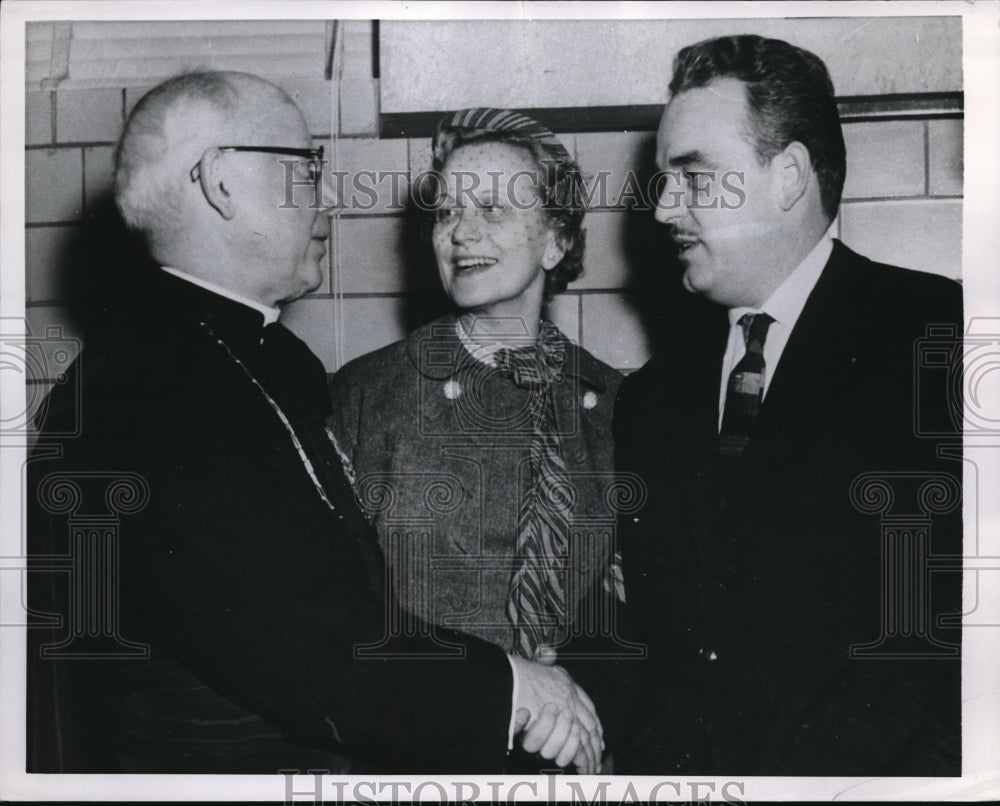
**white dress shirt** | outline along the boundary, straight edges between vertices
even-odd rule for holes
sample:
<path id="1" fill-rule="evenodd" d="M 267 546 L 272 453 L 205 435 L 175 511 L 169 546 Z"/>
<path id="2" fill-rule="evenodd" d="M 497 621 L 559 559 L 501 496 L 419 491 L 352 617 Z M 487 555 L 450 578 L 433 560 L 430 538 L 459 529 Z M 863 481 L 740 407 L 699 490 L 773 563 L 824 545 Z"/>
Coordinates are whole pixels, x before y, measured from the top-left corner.
<path id="1" fill-rule="evenodd" d="M 277 322 L 280 315 L 280 308 L 268 306 L 234 292 L 205 279 L 191 275 L 181 270 L 165 266 L 160 267 L 167 273 L 231 300 L 249 307 L 260 312 L 264 317 L 264 326 Z"/>
<path id="2" fill-rule="evenodd" d="M 729 376 L 732 370 L 745 354 L 746 346 L 742 328 L 738 324 L 739 319 L 746 313 L 767 313 L 774 319 L 768 330 L 764 345 L 765 368 L 763 393 L 765 397 L 787 342 L 804 306 L 832 252 L 833 242 L 829 235 L 824 235 L 807 256 L 779 286 L 760 308 L 739 307 L 728 310 L 730 330 L 722 365 L 718 425 L 720 431 L 725 404 Z"/>

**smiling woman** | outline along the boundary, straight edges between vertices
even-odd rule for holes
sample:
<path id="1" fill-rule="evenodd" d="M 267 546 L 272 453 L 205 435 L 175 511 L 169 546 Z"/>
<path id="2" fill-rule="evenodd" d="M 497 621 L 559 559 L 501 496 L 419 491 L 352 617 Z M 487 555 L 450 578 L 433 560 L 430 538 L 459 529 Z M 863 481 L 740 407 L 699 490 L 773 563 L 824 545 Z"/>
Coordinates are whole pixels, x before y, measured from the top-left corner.
<path id="1" fill-rule="evenodd" d="M 559 234 L 549 223 L 533 181 L 537 169 L 529 152 L 501 141 L 468 144 L 457 149 L 448 160 L 445 173 L 448 194 L 438 208 L 433 233 L 433 244 L 441 280 L 448 297 L 464 312 L 460 318 L 470 331 L 478 317 L 491 321 L 507 319 L 521 332 L 537 337 L 546 274 L 560 262 L 565 252 Z M 467 195 L 462 183 L 471 179 Z"/>
<path id="2" fill-rule="evenodd" d="M 594 521 L 614 522 L 606 493 L 614 479 L 610 422 L 620 375 L 573 343 L 543 316 L 546 300 L 582 272 L 584 210 L 579 169 L 557 137 L 532 119 L 507 110 L 473 109 L 453 113 L 440 123 L 433 142 L 435 181 L 418 190 L 420 206 L 432 223 L 430 236 L 442 284 L 455 312 L 416 330 L 406 339 L 350 362 L 333 379 L 334 412 L 330 431 L 351 462 L 359 498 L 378 530 L 390 567 L 392 586 L 404 607 L 432 624 L 456 627 L 496 643 L 512 654 L 538 659 L 552 648 L 562 655 L 577 637 L 581 603 L 615 595 L 616 567 L 611 539 L 594 531 Z M 576 527 L 585 517 L 592 524 L 589 534 Z"/>

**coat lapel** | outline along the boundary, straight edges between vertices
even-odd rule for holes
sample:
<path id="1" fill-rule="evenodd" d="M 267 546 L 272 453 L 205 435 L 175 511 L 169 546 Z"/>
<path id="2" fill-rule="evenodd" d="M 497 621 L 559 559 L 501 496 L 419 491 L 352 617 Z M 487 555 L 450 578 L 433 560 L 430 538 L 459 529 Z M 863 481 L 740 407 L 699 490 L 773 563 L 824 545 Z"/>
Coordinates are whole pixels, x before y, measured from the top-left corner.
<path id="1" fill-rule="evenodd" d="M 795 453 L 815 440 L 817 428 L 833 428 L 831 419 L 838 403 L 839 393 L 850 381 L 855 351 L 855 339 L 847 325 L 852 307 L 857 305 L 855 283 L 849 266 L 851 253 L 840 242 L 835 242 L 835 249 L 807 301 L 784 350 L 760 411 L 755 433 L 748 444 L 741 466 L 735 475 L 724 519 L 748 510 L 755 499 L 768 493 L 761 486 L 775 477 L 775 468 L 786 467 Z"/>

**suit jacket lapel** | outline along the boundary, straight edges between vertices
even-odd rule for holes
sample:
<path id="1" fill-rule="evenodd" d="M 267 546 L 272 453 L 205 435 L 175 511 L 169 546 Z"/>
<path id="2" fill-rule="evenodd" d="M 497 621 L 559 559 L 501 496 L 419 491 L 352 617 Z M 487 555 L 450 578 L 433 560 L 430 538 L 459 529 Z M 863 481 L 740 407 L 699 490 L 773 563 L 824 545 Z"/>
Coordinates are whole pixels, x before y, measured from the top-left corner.
<path id="1" fill-rule="evenodd" d="M 754 497 L 763 494 L 760 486 L 766 478 L 772 478 L 775 463 L 785 463 L 792 453 L 808 443 L 816 428 L 830 427 L 830 405 L 836 400 L 838 386 L 845 382 L 852 366 L 853 344 L 849 329 L 845 324 L 853 305 L 857 305 L 850 267 L 850 252 L 836 241 L 835 248 L 815 287 L 808 298 L 775 371 L 760 412 L 755 431 L 734 479 L 727 512 L 745 511 Z"/>

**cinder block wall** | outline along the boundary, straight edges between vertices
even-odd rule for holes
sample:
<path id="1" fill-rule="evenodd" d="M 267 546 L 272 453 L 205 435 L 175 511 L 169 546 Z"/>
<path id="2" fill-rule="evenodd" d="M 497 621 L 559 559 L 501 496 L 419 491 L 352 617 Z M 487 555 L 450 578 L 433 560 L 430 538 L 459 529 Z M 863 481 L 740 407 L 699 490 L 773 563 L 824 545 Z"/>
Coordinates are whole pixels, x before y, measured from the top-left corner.
<path id="1" fill-rule="evenodd" d="M 44 335 L 52 325 L 71 338 L 76 337 L 68 308 L 80 241 L 109 208 L 113 148 L 127 111 L 144 90 L 131 87 L 122 89 L 33 91 L 27 94 L 26 153 L 26 314 L 31 333 Z M 962 121 L 956 119 L 907 120 L 846 123 L 848 176 L 841 213 L 831 232 L 847 244 L 872 258 L 958 278 L 961 271 Z M 322 287 L 287 308 L 284 320 L 312 346 L 331 373 L 343 362 L 395 340 L 442 309 L 435 274 L 410 218 L 399 210 L 388 181 L 378 185 L 378 203 L 370 210 L 347 210 L 337 218 Z M 663 258 L 665 231 L 651 221 L 651 213 L 623 209 L 611 198 L 588 213 L 586 274 L 554 302 L 551 315 L 566 333 L 611 365 L 627 370 L 641 366 L 649 354 L 648 330 L 640 313 L 643 292 L 668 265 Z M 337 103 L 331 82 L 318 79 L 283 82 L 305 111 L 316 140 L 326 144 L 336 170 L 418 173 L 430 167 L 428 140 L 382 139 L 375 136 L 376 96 L 370 81 L 364 87 L 342 82 L 337 118 L 331 115 L 331 105 Z M 620 188 L 627 171 L 651 171 L 653 132 L 563 134 L 562 139 L 587 172 L 610 171 L 608 188 Z M 37 379 L 32 401 L 53 379 Z M 340 120 L 335 149 L 330 130 L 333 119 Z"/>

